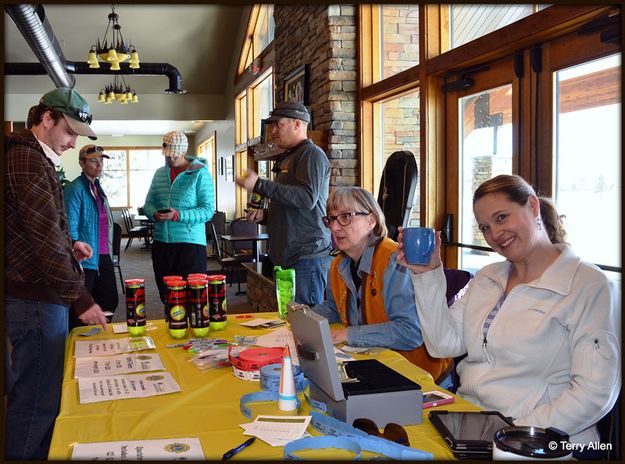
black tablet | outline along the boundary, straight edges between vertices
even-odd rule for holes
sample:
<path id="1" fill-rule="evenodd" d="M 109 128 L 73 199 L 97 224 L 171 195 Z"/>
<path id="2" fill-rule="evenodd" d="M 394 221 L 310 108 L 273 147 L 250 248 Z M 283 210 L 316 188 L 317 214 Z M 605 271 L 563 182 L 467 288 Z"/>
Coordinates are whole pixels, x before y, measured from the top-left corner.
<path id="1" fill-rule="evenodd" d="M 495 432 L 501 428 L 515 425 L 499 412 L 493 411 L 458 412 L 458 411 L 430 411 L 429 416 L 430 421 L 441 435 L 455 456 L 461 459 L 470 458 L 476 459 L 483 458 L 491 459 L 493 438 Z"/>

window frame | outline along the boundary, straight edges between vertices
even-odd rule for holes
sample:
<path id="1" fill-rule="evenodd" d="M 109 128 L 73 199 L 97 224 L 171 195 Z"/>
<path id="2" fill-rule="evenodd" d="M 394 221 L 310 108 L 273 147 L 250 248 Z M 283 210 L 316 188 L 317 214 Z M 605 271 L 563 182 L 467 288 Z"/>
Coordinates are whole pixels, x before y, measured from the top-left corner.
<path id="1" fill-rule="evenodd" d="M 134 150 L 151 150 L 162 151 L 162 147 L 158 146 L 107 146 L 103 148 L 105 153 L 111 151 L 126 151 L 125 167 L 126 183 L 127 187 L 126 192 L 126 201 L 125 205 L 112 207 L 117 209 L 122 208 L 130 208 L 134 206 L 130 204 L 131 192 L 131 181 L 130 156 L 130 152 Z M 135 205 L 135 207 L 141 206 L 143 205 Z"/>
<path id="2" fill-rule="evenodd" d="M 379 80 L 379 65 L 374 58 L 379 55 L 380 22 L 378 5 L 360 5 L 358 27 L 360 37 L 358 89 L 360 104 L 360 177 L 362 187 L 372 192 L 377 189 L 375 165 L 376 134 L 381 123 L 374 113 L 373 106 L 375 102 L 394 96 L 409 88 L 420 87 L 421 150 L 420 155 L 421 203 L 421 225 L 442 229 L 449 202 L 453 202 L 453 193 L 446 188 L 447 184 L 456 185 L 459 180 L 451 167 L 458 164 L 458 155 L 451 153 L 446 134 L 447 130 L 445 112 L 446 96 L 442 89 L 445 76 L 460 69 L 495 61 L 537 44 L 555 40 L 575 31 L 592 20 L 606 14 L 614 5 L 557 5 L 537 11 L 533 14 L 453 49 L 449 50 L 448 26 L 449 22 L 449 5 L 421 4 L 419 12 L 419 64 L 383 80 Z M 536 135 L 524 129 L 519 136 L 519 146 L 517 171 L 547 195 L 551 193 L 551 153 L 552 133 L 549 127 L 542 133 L 539 144 L 532 143 Z M 520 103 L 523 110 L 519 119 L 522 127 L 527 128 L 537 112 L 526 99 Z M 452 252 L 443 257 L 446 266 L 457 267 L 457 253 Z M 530 64 L 530 53 L 523 53 L 522 61 L 526 69 Z M 541 107 L 540 112 L 541 123 L 550 113 Z M 527 78 L 523 92 L 529 94 L 527 86 L 536 85 Z M 541 101 L 550 103 L 550 96 L 544 95 Z M 549 153 L 548 160 L 538 152 Z M 550 55 L 543 50 L 543 60 Z M 542 72 L 541 79 L 549 78 Z"/>

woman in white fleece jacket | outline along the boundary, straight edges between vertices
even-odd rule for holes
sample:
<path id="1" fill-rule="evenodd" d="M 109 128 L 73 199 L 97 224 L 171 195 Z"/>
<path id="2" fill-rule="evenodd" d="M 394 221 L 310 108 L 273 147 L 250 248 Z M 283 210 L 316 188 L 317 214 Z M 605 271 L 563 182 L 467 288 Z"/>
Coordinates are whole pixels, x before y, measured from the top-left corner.
<path id="1" fill-rule="evenodd" d="M 620 389 L 620 303 L 617 292 L 602 272 L 594 265 L 582 262 L 564 241 L 564 231 L 558 214 L 550 201 L 537 196 L 532 187 L 519 176 L 500 175 L 482 184 L 474 193 L 473 204 L 475 217 L 487 243 L 507 260 L 486 266 L 477 273 L 463 296 L 449 310 L 445 299 L 446 283 L 440 257 L 440 232 L 437 233 L 436 247 L 429 265 L 408 265 L 403 254 L 403 231 L 399 236 L 398 261 L 410 268 L 422 333 L 427 348 L 432 356 L 445 357 L 467 356 L 457 367 L 461 385 L 458 394 L 488 410 L 497 410 L 514 419 L 515 424 L 542 427 L 555 427 L 568 433 L 573 443 L 588 443 L 600 440 L 595 425 L 614 405 Z"/>

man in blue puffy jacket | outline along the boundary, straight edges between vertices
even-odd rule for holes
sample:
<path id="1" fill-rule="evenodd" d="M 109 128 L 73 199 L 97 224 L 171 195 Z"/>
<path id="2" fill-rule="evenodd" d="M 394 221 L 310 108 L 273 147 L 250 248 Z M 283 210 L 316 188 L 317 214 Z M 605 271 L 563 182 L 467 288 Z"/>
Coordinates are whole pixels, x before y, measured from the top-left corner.
<path id="1" fill-rule="evenodd" d="M 114 312 L 118 305 L 118 295 L 112 258 L 113 250 L 113 218 L 107 197 L 98 180 L 103 171 L 104 158 L 110 159 L 101 146 L 89 144 L 81 148 L 79 155 L 79 163 L 82 169 L 81 175 L 71 182 L 64 190 L 64 199 L 71 239 L 81 241 L 89 244 L 93 251 L 92 256 L 81 263 L 85 273 L 85 284 L 89 292 L 104 311 Z M 70 309 L 69 316 L 69 331 L 75 327 L 85 325 L 77 316 L 74 311 Z M 109 323 L 113 316 L 108 316 Z"/>
<path id="2" fill-rule="evenodd" d="M 214 211 L 214 199 L 213 182 L 205 160 L 194 156 L 187 155 L 188 139 L 182 131 L 170 131 L 163 137 L 163 155 L 167 157 L 167 165 L 158 169 L 155 173 L 145 201 L 144 209 L 146 216 L 154 219 L 152 254 L 153 268 L 161 299 L 165 303 L 166 295 L 163 277 L 169 275 L 180 275 L 184 277 L 192 273 L 206 273 L 207 263 L 205 223 L 212 218 Z"/>

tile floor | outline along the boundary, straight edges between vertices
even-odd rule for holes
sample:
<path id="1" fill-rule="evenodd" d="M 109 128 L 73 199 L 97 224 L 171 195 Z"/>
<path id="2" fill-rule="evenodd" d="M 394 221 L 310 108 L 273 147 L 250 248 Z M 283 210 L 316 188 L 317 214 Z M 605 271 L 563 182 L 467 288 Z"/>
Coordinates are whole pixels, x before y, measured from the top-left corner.
<path id="1" fill-rule="evenodd" d="M 124 251 L 128 238 L 122 237 L 120 263 L 124 279 L 135 278 L 145 278 L 147 319 L 162 319 L 164 307 L 159 297 L 152 267 L 151 250 L 145 248 L 142 241 L 134 239 L 130 247 Z M 248 304 L 246 295 L 234 295 L 237 290 L 237 285 L 235 281 L 231 287 L 228 283 L 226 293 L 228 313 L 238 313 L 253 312 L 252 307 Z M 116 274 L 119 299 L 118 307 L 113 317 L 113 322 L 120 322 L 125 321 L 125 296 L 122 292 L 118 270 Z M 220 266 L 216 259 L 208 259 L 207 270 L 219 270 Z M 245 292 L 246 286 L 243 282 L 240 289 Z"/>

